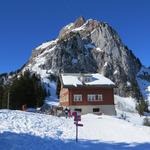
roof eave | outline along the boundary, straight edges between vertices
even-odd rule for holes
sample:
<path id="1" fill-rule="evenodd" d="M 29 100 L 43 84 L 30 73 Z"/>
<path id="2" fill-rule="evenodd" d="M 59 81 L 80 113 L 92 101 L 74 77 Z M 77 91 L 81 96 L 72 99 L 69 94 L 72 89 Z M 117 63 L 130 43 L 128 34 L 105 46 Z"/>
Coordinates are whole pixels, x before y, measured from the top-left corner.
<path id="1" fill-rule="evenodd" d="M 72 88 L 85 87 L 93 87 L 106 88 L 115 88 L 116 86 L 112 84 L 113 85 L 75 85 L 77 86 L 73 85 L 64 85 L 63 83 L 63 87 L 66 88 Z"/>

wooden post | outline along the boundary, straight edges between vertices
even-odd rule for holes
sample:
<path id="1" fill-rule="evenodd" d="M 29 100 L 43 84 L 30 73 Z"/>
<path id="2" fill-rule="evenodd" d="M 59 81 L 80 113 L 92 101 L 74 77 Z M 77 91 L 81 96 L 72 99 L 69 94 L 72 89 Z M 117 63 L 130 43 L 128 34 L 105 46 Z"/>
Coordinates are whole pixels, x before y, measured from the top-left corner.
<path id="1" fill-rule="evenodd" d="M 76 122 L 76 142 L 78 142 L 78 124 L 77 126 L 78 122 Z"/>

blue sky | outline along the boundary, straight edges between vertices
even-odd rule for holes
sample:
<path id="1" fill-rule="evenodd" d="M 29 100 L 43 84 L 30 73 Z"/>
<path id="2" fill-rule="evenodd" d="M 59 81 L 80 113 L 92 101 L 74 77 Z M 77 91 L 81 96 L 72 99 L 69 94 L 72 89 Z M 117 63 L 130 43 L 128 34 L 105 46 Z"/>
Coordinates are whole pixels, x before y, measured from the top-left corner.
<path id="1" fill-rule="evenodd" d="M 150 66 L 150 13 L 150 0 L 12 0 L 0 0 L 0 73 L 12 71 L 17 69 L 21 67 L 29 58 L 33 49 L 42 43 L 49 40 L 56 38 L 58 34 L 60 29 L 67 24 L 73 21 L 80 16 L 83 16 L 87 19 L 91 18 L 107 22 L 118 32 L 121 37 L 122 41 L 131 49 L 132 49 L 135 55 L 140 58 L 141 62 L 146 66 Z"/>

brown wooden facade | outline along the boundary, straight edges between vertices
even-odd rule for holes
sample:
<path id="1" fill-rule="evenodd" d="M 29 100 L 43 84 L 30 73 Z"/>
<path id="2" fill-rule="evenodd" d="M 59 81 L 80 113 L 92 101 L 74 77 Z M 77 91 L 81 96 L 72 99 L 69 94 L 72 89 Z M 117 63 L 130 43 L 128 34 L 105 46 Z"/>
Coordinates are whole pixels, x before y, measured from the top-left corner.
<path id="1" fill-rule="evenodd" d="M 73 87 L 63 88 L 62 86 L 60 93 L 60 105 L 63 106 L 73 106 L 71 105 L 75 106 L 88 105 L 114 105 L 114 96 L 113 87 L 94 87 L 92 86 L 88 87 L 84 86 L 86 87 Z M 103 97 L 101 101 L 88 101 L 87 96 L 88 98 L 88 94 L 102 94 L 102 98 Z M 74 94 L 81 94 L 82 96 L 82 101 L 74 101 Z"/>

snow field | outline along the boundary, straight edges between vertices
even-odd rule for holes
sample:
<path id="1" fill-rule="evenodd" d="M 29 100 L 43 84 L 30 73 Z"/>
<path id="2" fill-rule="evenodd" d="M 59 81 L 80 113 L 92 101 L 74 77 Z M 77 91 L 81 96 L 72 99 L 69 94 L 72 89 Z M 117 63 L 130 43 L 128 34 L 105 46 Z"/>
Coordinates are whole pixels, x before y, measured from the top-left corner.
<path id="1" fill-rule="evenodd" d="M 53 116 L 40 114 L 36 113 L 32 113 L 19 111 L 1 110 L 0 113 L 0 133 L 6 132 L 7 131 L 17 133 L 22 133 L 29 134 L 42 137 L 42 138 L 47 137 L 53 138 L 56 139 L 58 138 L 63 140 L 66 139 L 74 139 L 75 137 L 75 127 L 74 123 L 73 118 L 69 119 L 62 117 L 61 118 Z M 106 115 L 99 116 L 91 114 L 87 114 L 82 116 L 82 121 L 81 121 L 84 125 L 83 127 L 79 127 L 79 135 L 80 139 L 85 140 L 95 140 L 111 142 L 117 142 L 136 143 L 149 142 L 150 136 L 150 128 L 143 126 L 134 124 L 118 118 L 110 116 L 104 116 Z"/>

